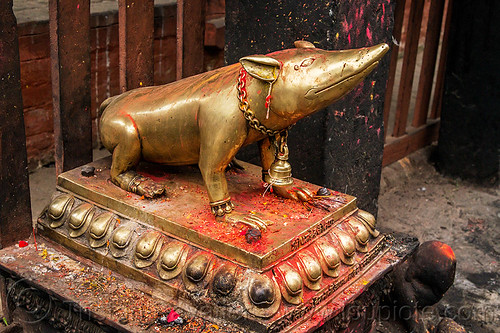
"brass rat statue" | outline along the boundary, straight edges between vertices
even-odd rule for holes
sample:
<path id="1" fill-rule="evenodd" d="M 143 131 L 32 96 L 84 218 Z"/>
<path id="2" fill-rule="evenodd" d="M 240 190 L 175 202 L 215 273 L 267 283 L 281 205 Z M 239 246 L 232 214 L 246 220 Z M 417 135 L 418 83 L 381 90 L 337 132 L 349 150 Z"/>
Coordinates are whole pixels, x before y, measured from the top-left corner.
<path id="1" fill-rule="evenodd" d="M 241 147 L 255 142 L 259 144 L 264 181 L 273 185 L 274 192 L 284 197 L 299 200 L 306 200 L 300 190 L 293 189 L 292 178 L 287 176 L 285 181 L 278 179 L 269 171 L 273 163 L 287 164 L 286 130 L 299 120 L 325 107 L 344 96 L 372 71 L 389 48 L 387 44 L 353 50 L 327 51 L 315 48 L 311 42 L 297 41 L 294 49 L 288 49 L 264 55 L 247 56 L 240 59 L 239 63 L 183 79 L 166 85 L 138 88 L 105 100 L 101 106 L 100 134 L 103 145 L 112 153 L 111 178 L 113 183 L 125 190 L 149 197 L 154 197 L 163 193 L 165 188 L 131 170 L 142 160 L 167 165 L 187 165 L 198 164 L 207 189 L 212 211 L 217 217 L 233 211 L 224 171 Z"/>

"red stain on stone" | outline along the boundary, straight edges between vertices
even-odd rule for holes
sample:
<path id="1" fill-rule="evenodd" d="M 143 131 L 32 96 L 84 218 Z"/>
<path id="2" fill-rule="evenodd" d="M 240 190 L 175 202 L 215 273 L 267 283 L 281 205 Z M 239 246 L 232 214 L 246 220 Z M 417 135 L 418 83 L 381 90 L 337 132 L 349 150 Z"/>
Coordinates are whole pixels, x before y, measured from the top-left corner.
<path id="1" fill-rule="evenodd" d="M 370 28 L 370 24 L 369 23 L 366 29 L 366 33 L 369 43 L 372 43 L 373 42 L 372 35 Z"/>
<path id="2" fill-rule="evenodd" d="M 346 33 L 348 32 L 349 28 L 349 26 L 345 17 L 344 20 L 342 23 L 343 28 Z"/>

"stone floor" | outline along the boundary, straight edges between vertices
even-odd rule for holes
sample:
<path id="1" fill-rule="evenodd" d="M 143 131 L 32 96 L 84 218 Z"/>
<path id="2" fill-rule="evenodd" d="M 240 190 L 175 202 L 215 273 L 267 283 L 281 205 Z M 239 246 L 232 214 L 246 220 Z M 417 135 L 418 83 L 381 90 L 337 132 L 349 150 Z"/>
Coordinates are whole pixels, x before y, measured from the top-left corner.
<path id="1" fill-rule="evenodd" d="M 427 318 L 431 319 L 437 316 L 451 317 L 464 326 L 468 332 L 482 333 L 500 332 L 500 210 L 500 189 L 496 187 L 487 187 L 475 185 L 458 179 L 443 177 L 429 161 L 433 146 L 419 151 L 383 169 L 379 203 L 378 226 L 384 231 L 399 231 L 418 237 L 420 241 L 439 240 L 450 245 L 456 254 L 457 266 L 455 283 L 438 305 L 428 311 Z"/>
<path id="2" fill-rule="evenodd" d="M 431 147 L 419 151 L 385 168 L 382 173 L 381 194 L 379 202 L 378 227 L 386 232 L 397 231 L 416 236 L 421 242 L 436 239 L 447 243 L 454 249 L 458 263 L 455 283 L 438 305 L 427 311 L 426 318 L 435 322 L 440 317 L 450 317 L 466 327 L 468 332 L 483 333 L 499 332 L 500 318 L 500 240 L 500 191 L 498 187 L 481 187 L 461 180 L 444 177 L 437 172 L 429 159 L 433 147 Z M 47 203 L 55 187 L 55 171 L 53 167 L 44 167 L 31 174 L 30 179 L 31 195 L 34 219 Z M 106 156 L 108 152 L 95 150 L 94 158 Z"/>

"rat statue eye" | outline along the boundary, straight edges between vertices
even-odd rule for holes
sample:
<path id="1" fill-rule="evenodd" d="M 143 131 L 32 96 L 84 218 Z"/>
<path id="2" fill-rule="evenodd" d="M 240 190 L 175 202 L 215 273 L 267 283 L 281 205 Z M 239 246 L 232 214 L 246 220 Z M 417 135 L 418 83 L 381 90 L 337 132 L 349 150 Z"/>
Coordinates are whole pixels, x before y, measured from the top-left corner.
<path id="1" fill-rule="evenodd" d="M 311 65 L 314 61 L 316 59 L 312 58 L 308 58 L 304 60 L 303 60 L 300 66 L 302 67 L 306 67 Z"/>

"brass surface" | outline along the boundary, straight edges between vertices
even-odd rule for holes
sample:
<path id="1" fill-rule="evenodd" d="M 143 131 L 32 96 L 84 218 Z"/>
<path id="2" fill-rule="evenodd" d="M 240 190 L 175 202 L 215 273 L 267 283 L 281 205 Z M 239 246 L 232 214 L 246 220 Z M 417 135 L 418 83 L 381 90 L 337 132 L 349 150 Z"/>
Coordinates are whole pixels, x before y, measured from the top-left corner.
<path id="1" fill-rule="evenodd" d="M 353 283 L 369 266 L 374 264 L 385 245 L 381 237 L 374 239 L 368 229 L 369 224 L 358 216 L 355 198 L 331 190 L 331 211 L 316 209 L 308 212 L 300 203 L 282 199 L 268 193 L 263 195 L 260 168 L 243 163 L 244 170 L 226 172 L 237 201 L 235 216 L 247 212 L 243 217 L 251 217 L 256 225 L 263 224 L 262 238 L 254 243 L 246 243 L 245 238 L 246 223 L 220 223 L 206 209 L 209 205 L 199 204 L 207 201 L 200 175 L 191 169 L 181 168 L 163 170 L 155 165 L 141 164 L 136 172 L 140 175 L 152 175 L 158 185 L 169 189 L 170 198 L 149 200 L 127 193 L 109 182 L 109 159 L 90 163 L 96 170 L 95 177 L 83 177 L 78 169 L 62 174 L 58 179 L 58 190 L 71 193 L 76 203 L 62 215 L 77 216 L 67 227 L 47 228 L 52 220 L 46 213 L 39 218 L 39 229 L 53 240 L 133 279 L 150 282 L 156 293 L 173 295 L 190 307 L 206 306 L 216 308 L 256 325 L 267 327 L 275 324 L 290 326 L 305 315 L 310 316 L 317 306 L 322 307 L 341 290 L 352 290 Z M 94 217 L 89 218 L 86 237 L 73 238 L 69 236 L 72 226 L 79 230 L 86 227 L 84 211 L 91 211 Z M 319 187 L 294 179 L 296 185 L 316 194 Z M 91 240 L 108 241 L 110 255 L 104 246 L 98 249 L 91 246 Z M 241 252 L 247 254 L 248 261 L 242 260 Z M 265 266 L 263 258 L 270 261 Z"/>
<path id="2" fill-rule="evenodd" d="M 248 312 L 257 317 L 264 318 L 272 317 L 279 309 L 281 302 L 281 297 L 278 284 L 275 280 L 263 274 L 258 274 L 250 273 L 249 276 L 247 285 L 242 292 L 243 302 Z"/>
<path id="3" fill-rule="evenodd" d="M 107 240 L 106 236 L 108 235 L 113 228 L 115 217 L 113 213 L 109 212 L 104 212 L 93 219 L 90 225 L 88 234 L 89 236 L 89 243 L 92 248 L 97 248 L 102 246 L 106 244 Z"/>
<path id="4" fill-rule="evenodd" d="M 234 208 L 234 204 L 231 202 L 230 198 L 226 198 L 226 199 L 215 202 L 210 202 L 210 205 L 212 213 L 215 216 L 221 217 L 227 214 L 231 213 Z"/>
<path id="5" fill-rule="evenodd" d="M 378 237 L 380 233 L 380 232 L 375 229 L 376 225 L 376 221 L 375 217 L 371 214 L 367 212 L 362 210 L 358 210 L 357 218 L 365 225 L 370 233 L 373 237 Z"/>
<path id="6" fill-rule="evenodd" d="M 288 161 L 288 147 L 285 145 L 283 148 L 283 152 L 279 152 L 276 157 L 276 159 L 271 165 L 269 172 L 269 178 L 265 178 L 265 181 L 274 186 L 289 186 L 293 184 L 292 171 L 290 163 Z"/>
<path id="7" fill-rule="evenodd" d="M 322 269 L 320 264 L 310 251 L 300 251 L 297 256 L 297 262 L 302 279 L 307 287 L 312 290 L 319 290 L 321 286 L 322 274 Z"/>
<path id="8" fill-rule="evenodd" d="M 375 258 L 379 258 L 388 252 L 392 252 L 386 242 L 395 240 L 390 236 L 383 235 L 376 240 L 375 245 L 363 259 L 349 268 L 348 274 L 343 274 L 328 285 L 317 292 L 313 298 L 303 302 L 300 307 L 298 306 L 278 319 L 268 328 L 268 332 L 292 332 L 296 330 L 300 330 L 300 325 L 311 319 L 310 317 L 304 317 L 304 313 L 310 313 L 317 314 L 327 309 L 332 302 L 336 303 L 339 297 L 343 298 L 354 295 L 349 291 L 356 285 L 370 286 L 375 280 L 370 279 L 362 281 L 358 281 L 367 277 L 367 271 L 371 270 L 373 266 L 380 265 L 382 261 L 372 260 Z"/>
<path id="9" fill-rule="evenodd" d="M 118 258 L 122 257 L 126 255 L 126 248 L 130 243 L 134 235 L 134 231 L 131 225 L 119 225 L 115 230 L 112 236 L 110 243 L 110 251 L 114 258 Z"/>
<path id="10" fill-rule="evenodd" d="M 257 55 L 241 58 L 240 63 L 224 67 L 161 86 L 139 88 L 108 99 L 101 106 L 100 136 L 103 144 L 113 155 L 110 176 L 112 181 L 123 189 L 149 197 L 160 195 L 165 190 L 150 179 L 135 177 L 132 170 L 141 160 L 168 165 L 198 165 L 204 181 L 210 202 L 218 202 L 230 198 L 225 172 L 226 168 L 241 147 L 256 142 L 261 146 L 261 154 L 273 154 L 272 150 L 267 150 L 267 135 L 276 135 L 301 119 L 325 107 L 339 99 L 351 90 L 374 69 L 389 47 L 385 44 L 355 50 L 329 51 L 313 48 L 310 42 L 295 43 L 296 48 L 279 51 L 265 55 Z M 245 88 L 240 95 L 237 88 L 238 74 L 242 68 L 248 74 L 245 78 Z M 262 159 L 263 170 L 269 170 L 268 162 L 273 160 L 273 155 Z M 252 118 L 246 118 L 241 111 L 242 102 L 246 110 L 252 112 Z M 225 205 L 220 212 L 226 214 L 231 211 Z M 246 96 L 245 103 L 237 97 L 242 94 Z M 277 191 L 289 198 L 298 198 L 288 196 L 286 191 Z M 256 128 L 266 128 L 264 133 Z M 258 127 L 251 125 L 258 122 Z M 215 212 L 219 214 L 219 207 Z"/>
<path id="11" fill-rule="evenodd" d="M 297 48 L 315 48 L 314 44 L 310 42 L 302 40 L 299 40 L 294 42 L 294 46 Z"/>
<path id="12" fill-rule="evenodd" d="M 346 222 L 346 226 L 352 233 L 355 237 L 356 241 L 356 249 L 361 252 L 366 253 L 368 249 L 367 245 L 370 238 L 370 233 L 367 227 L 358 219 L 353 218 Z"/>
<path id="13" fill-rule="evenodd" d="M 363 220 L 373 229 L 375 229 L 376 225 L 375 226 L 376 222 L 375 217 L 371 214 L 370 213 L 360 209 L 358 212 L 357 216 Z"/>
<path id="14" fill-rule="evenodd" d="M 277 130 L 273 130 L 268 128 L 260 122 L 255 115 L 255 114 L 250 108 L 250 104 L 247 98 L 248 96 L 246 88 L 246 84 L 247 72 L 243 66 L 239 72 L 237 88 L 239 104 L 239 108 L 242 112 L 244 117 L 247 121 L 249 127 L 267 136 L 273 137 L 277 135 L 284 130 L 281 129 Z M 256 63 L 262 59 L 255 56 L 253 57 L 245 57 L 249 60 Z M 272 85 L 276 80 L 269 80 L 269 90 L 268 97 L 271 96 Z M 266 119 L 268 116 L 270 111 L 268 102 L 266 100 L 267 110 Z M 260 74 L 256 72 L 254 76 L 256 76 L 260 79 L 259 75 Z M 266 66 L 265 62 L 262 62 L 260 65 Z M 252 70 L 252 67 L 249 68 Z"/>
<path id="15" fill-rule="evenodd" d="M 337 228 L 335 228 L 330 234 L 334 240 L 334 243 L 338 244 L 341 250 L 340 255 L 341 261 L 347 265 L 352 265 L 356 262 L 353 257 L 355 253 L 356 249 L 356 245 L 354 240 L 345 232 Z"/>
<path id="16" fill-rule="evenodd" d="M 237 274 L 237 266 L 232 264 L 227 263 L 221 266 L 214 274 L 212 286 L 212 290 L 218 294 L 223 296 L 227 296 L 231 294 L 235 287 L 238 281 L 236 276 Z"/>
<path id="17" fill-rule="evenodd" d="M 318 257 L 322 268 L 324 273 L 328 276 L 333 277 L 338 277 L 341 260 L 337 250 L 336 250 L 334 246 L 323 240 L 319 240 L 321 241 L 316 242 L 315 247 L 316 252 L 319 254 Z"/>
<path id="18" fill-rule="evenodd" d="M 196 254 L 191 258 L 189 259 L 184 267 L 182 276 L 184 284 L 187 289 L 191 291 L 199 290 L 203 290 L 208 284 L 210 280 L 213 273 L 212 269 L 214 258 L 212 254 L 201 252 Z"/>
<path id="19" fill-rule="evenodd" d="M 154 231 L 150 231 L 143 234 L 136 243 L 134 263 L 138 268 L 144 268 L 150 266 L 157 258 L 160 252 L 163 242 L 163 238 L 161 233 Z"/>
<path id="20" fill-rule="evenodd" d="M 284 280 L 281 271 L 282 265 L 287 264 L 296 272 L 298 259 L 301 255 L 321 262 L 321 256 L 316 249 L 317 241 L 324 241 L 334 246 L 339 244 L 331 237 L 331 231 L 319 236 L 314 243 L 279 261 L 277 266 L 261 273 L 242 267 L 238 269 L 236 265 L 207 251 L 201 251 L 192 245 L 184 244 L 189 250 L 181 252 L 189 257 L 188 262 L 193 265 L 189 271 L 185 269 L 182 276 L 168 280 L 161 278 L 161 273 L 149 268 L 137 268 L 134 262 L 137 243 L 126 239 L 118 243 L 127 244 L 124 249 L 129 254 L 116 259 L 105 252 L 91 248 L 84 238 L 68 238 L 68 228 L 49 228 L 50 217 L 43 215 L 38 219 L 38 229 L 40 233 L 84 256 L 111 269 L 118 270 L 121 274 L 139 281 L 145 281 L 160 295 L 177 299 L 179 303 L 206 309 L 216 309 L 249 322 L 248 328 L 254 328 L 258 325 L 263 325 L 262 331 L 269 330 L 279 327 L 287 328 L 309 317 L 331 302 L 342 301 L 351 294 L 356 285 L 366 286 L 374 282 L 372 273 L 367 274 L 373 265 L 389 265 L 395 261 L 390 259 L 381 260 L 381 254 L 390 249 L 383 236 L 369 241 L 369 251 L 365 253 L 355 252 L 355 263 L 351 266 L 341 265 L 339 277 L 334 278 L 326 274 L 321 279 L 321 289 L 312 291 L 303 289 L 301 303 L 289 301 L 286 296 L 295 296 L 301 285 L 296 275 L 290 275 Z M 125 226 L 142 236 L 153 230 L 140 221 L 132 221 L 119 216 L 120 227 Z M 335 228 L 344 229 L 346 224 L 357 214 L 356 210 L 353 215 L 345 216 Z M 176 254 L 167 267 L 185 267 L 181 259 L 176 263 Z M 178 242 L 167 235 L 163 235 L 167 242 L 163 249 Z M 309 273 L 311 280 L 315 280 L 322 272 L 317 273 Z M 97 217 L 102 213 L 102 208 L 96 207 Z M 354 235 L 345 233 L 355 243 Z M 163 255 L 157 258 L 158 266 L 162 260 Z M 287 304 L 281 305 L 281 295 Z M 80 199 L 76 199 L 77 208 L 81 203 Z M 146 257 L 152 251 L 144 251 Z M 187 271 L 192 279 L 186 277 Z"/>
<path id="21" fill-rule="evenodd" d="M 191 169 L 180 168 L 168 173 L 167 181 L 161 182 L 162 186 L 168 186 L 174 194 L 169 200 L 156 199 L 149 201 L 134 195 L 129 195 L 109 182 L 109 157 L 89 164 L 101 172 L 90 178 L 81 176 L 79 169 L 73 169 L 58 176 L 58 190 L 71 193 L 78 198 L 83 198 L 111 211 L 134 220 L 138 220 L 185 241 L 191 242 L 204 249 L 209 249 L 215 253 L 257 270 L 262 270 L 300 247 L 313 240 L 313 236 L 333 228 L 341 218 L 356 210 L 356 198 L 345 194 L 339 194 L 345 203 L 340 203 L 329 212 L 317 209 L 310 214 L 299 204 L 284 202 L 279 204 L 279 214 L 260 209 L 267 202 L 273 200 L 273 194 L 262 195 L 264 190 L 261 185 L 261 169 L 253 165 L 241 162 L 245 169 L 237 173 L 228 174 L 233 192 L 238 198 L 240 194 L 247 200 L 238 204 L 239 209 L 228 217 L 239 217 L 233 224 L 219 224 L 210 213 L 206 213 L 206 195 L 202 189 L 202 176 Z M 238 221 L 245 224 L 254 226 L 264 231 L 268 238 L 264 245 L 258 248 L 243 246 L 233 238 L 221 239 L 220 230 L 228 231 L 237 230 L 238 239 L 244 239 L 240 234 Z M 110 240 L 110 250 L 114 257 L 124 255 L 123 248 L 133 235 L 133 230 L 123 229 L 123 225 L 118 225 Z M 317 186 L 294 179 L 294 183 L 298 186 L 316 191 Z M 305 215 L 298 219 L 291 219 L 289 215 L 299 213 Z M 185 188 L 192 189 L 186 192 Z M 301 240 L 306 236 L 307 240 Z"/>
<path id="22" fill-rule="evenodd" d="M 296 305 L 300 304 L 302 302 L 303 294 L 303 284 L 302 279 L 299 273 L 287 263 L 278 266 L 275 271 L 277 275 L 280 279 L 282 283 L 278 283 L 283 297 L 288 303 Z"/>
<path id="23" fill-rule="evenodd" d="M 66 212 L 68 212 L 72 208 L 74 201 L 74 197 L 68 194 L 62 194 L 53 199 L 49 205 L 47 209 L 47 213 L 51 220 L 49 227 L 56 228 L 64 224 L 65 220 L 64 216 Z"/>
<path id="24" fill-rule="evenodd" d="M 273 222 L 266 220 L 262 218 L 260 213 L 256 212 L 249 214 L 243 214 L 236 212 L 226 217 L 226 221 L 235 224 L 240 223 L 249 226 L 249 227 L 261 230 L 263 232 L 267 231 L 269 225 L 273 225 Z"/>
<path id="25" fill-rule="evenodd" d="M 171 241 L 173 242 L 168 243 L 161 255 L 157 267 L 159 275 L 162 279 L 167 280 L 174 278 L 180 274 L 185 264 L 188 253 L 188 248 L 187 244 L 182 243 L 175 241 Z"/>
<path id="26" fill-rule="evenodd" d="M 95 208 L 89 203 L 82 203 L 72 211 L 68 219 L 69 235 L 74 238 L 82 235 L 86 232 L 91 221 L 93 217 Z"/>

